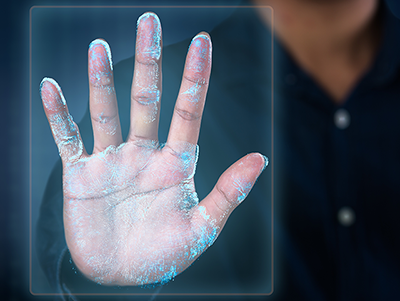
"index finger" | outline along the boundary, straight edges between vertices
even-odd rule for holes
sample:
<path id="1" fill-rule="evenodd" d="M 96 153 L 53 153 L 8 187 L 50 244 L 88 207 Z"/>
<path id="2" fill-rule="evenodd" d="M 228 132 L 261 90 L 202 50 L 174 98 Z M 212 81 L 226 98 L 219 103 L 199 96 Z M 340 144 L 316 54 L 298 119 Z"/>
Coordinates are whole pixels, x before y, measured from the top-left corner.
<path id="1" fill-rule="evenodd" d="M 197 144 L 204 105 L 208 87 L 211 68 L 211 60 L 212 46 L 210 37 L 206 32 L 202 32 L 193 38 L 187 56 L 181 85 L 178 97 L 176 102 L 167 142 L 171 147 L 180 142 L 188 142 L 192 144 Z"/>

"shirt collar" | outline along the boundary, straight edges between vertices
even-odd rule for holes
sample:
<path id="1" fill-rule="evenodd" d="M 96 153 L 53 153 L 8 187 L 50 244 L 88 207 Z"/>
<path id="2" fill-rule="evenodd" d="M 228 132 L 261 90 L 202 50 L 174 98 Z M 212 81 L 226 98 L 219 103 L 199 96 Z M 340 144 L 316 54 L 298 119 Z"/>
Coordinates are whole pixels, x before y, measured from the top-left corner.
<path id="1" fill-rule="evenodd" d="M 366 76 L 366 84 L 369 85 L 379 86 L 388 84 L 395 79 L 400 67 L 400 20 L 395 17 L 384 2 L 382 3 L 383 27 L 382 42 L 375 59 L 369 71 Z"/>

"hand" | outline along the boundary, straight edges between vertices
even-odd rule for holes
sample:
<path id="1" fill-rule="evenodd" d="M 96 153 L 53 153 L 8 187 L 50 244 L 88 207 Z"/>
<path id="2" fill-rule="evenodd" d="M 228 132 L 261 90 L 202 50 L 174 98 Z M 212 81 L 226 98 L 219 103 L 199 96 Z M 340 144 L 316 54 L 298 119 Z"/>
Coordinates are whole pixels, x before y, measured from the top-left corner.
<path id="1" fill-rule="evenodd" d="M 127 141 L 123 143 L 121 133 L 109 46 L 102 40 L 94 40 L 89 48 L 90 110 L 94 136 L 94 149 L 92 155 L 88 155 L 84 148 L 77 126 L 72 120 L 60 88 L 54 80 L 46 78 L 41 83 L 41 94 L 45 111 L 63 163 L 64 220 L 66 241 L 75 264 L 84 275 L 99 283 L 117 285 L 142 285 L 154 283 L 165 283 L 183 271 L 215 241 L 232 210 L 246 197 L 257 178 L 267 163 L 267 159 L 259 154 L 250 154 L 241 159 L 224 172 L 209 195 L 199 203 L 193 179 L 198 155 L 197 142 L 211 68 L 211 42 L 208 33 L 201 33 L 194 37 L 188 52 L 182 81 L 166 145 L 160 146 L 157 140 L 158 125 L 161 91 L 161 27 L 158 17 L 152 13 L 144 13 L 138 21 L 134 75 L 131 92 L 131 124 Z"/>

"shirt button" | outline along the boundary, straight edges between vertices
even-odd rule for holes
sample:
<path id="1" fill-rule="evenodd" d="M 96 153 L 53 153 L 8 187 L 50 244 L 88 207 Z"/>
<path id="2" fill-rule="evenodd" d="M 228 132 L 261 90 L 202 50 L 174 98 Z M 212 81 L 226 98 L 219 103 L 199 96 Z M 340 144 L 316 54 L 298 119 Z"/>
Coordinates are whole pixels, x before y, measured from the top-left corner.
<path id="1" fill-rule="evenodd" d="M 345 129 L 349 126 L 350 122 L 350 116 L 347 110 L 343 109 L 338 109 L 334 115 L 334 122 L 338 129 Z"/>
<path id="2" fill-rule="evenodd" d="M 338 212 L 338 213 L 337 217 L 339 222 L 342 226 L 348 227 L 354 224 L 355 220 L 356 219 L 354 210 L 352 208 L 345 206 L 347 207 L 342 207 Z"/>

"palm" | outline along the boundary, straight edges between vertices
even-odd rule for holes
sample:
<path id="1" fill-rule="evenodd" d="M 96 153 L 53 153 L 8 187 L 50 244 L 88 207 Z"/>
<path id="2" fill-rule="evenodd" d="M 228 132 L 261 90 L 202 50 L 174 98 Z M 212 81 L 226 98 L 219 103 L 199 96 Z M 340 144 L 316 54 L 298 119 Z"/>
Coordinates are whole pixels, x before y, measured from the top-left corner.
<path id="1" fill-rule="evenodd" d="M 128 143 L 117 149 L 112 148 L 85 161 L 69 165 L 64 177 L 65 219 L 66 234 L 71 250 L 83 258 L 75 259 L 88 263 L 88 269 L 106 271 L 113 269 L 123 280 L 140 284 L 159 282 L 164 282 L 184 269 L 212 242 L 213 236 L 201 237 L 203 232 L 210 232 L 200 211 L 196 214 L 198 200 L 194 189 L 193 174 L 195 163 L 195 147 L 187 144 L 183 152 L 177 152 L 167 147 L 160 150 L 155 144 Z M 113 281 L 100 273 L 95 277 L 102 282 Z M 131 159 L 126 160 L 128 154 Z"/>
<path id="2" fill-rule="evenodd" d="M 52 80 L 43 80 L 41 92 L 46 114 L 48 118 L 63 161 L 64 217 L 66 240 L 73 259 L 80 270 L 88 277 L 100 283 L 126 285 L 142 285 L 152 283 L 165 283 L 184 270 L 215 240 L 230 213 L 249 191 L 265 163 L 259 154 L 248 155 L 228 169 L 221 177 L 213 191 L 199 203 L 193 179 L 197 158 L 197 140 L 211 66 L 211 44 L 208 36 L 204 34 L 196 36 L 189 50 L 183 79 L 167 143 L 162 149 L 156 142 L 161 86 L 160 40 L 153 37 L 161 34 L 158 18 L 153 14 L 146 13 L 140 18 L 136 51 L 135 73 L 132 86 L 132 117 L 130 134 L 126 143 L 122 142 L 112 76 L 112 65 L 108 64 L 107 51 L 108 46 L 102 41 L 93 42 L 89 53 L 89 78 L 91 85 L 90 106 L 95 142 L 93 155 L 88 155 L 84 150 L 77 126 L 73 123 L 58 85 Z"/>

